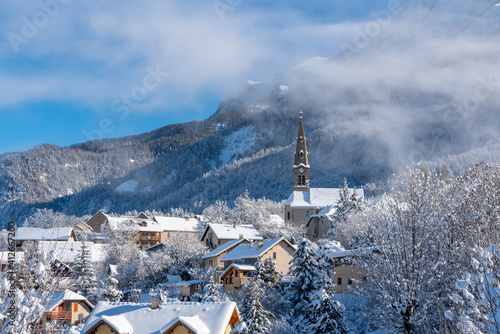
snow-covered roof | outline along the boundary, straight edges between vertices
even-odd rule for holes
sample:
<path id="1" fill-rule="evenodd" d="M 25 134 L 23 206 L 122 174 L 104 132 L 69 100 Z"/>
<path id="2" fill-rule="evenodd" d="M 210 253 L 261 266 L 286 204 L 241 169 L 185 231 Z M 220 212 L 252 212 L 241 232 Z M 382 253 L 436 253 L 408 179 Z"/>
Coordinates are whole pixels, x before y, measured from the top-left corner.
<path id="1" fill-rule="evenodd" d="M 219 240 L 231 240 L 245 238 L 249 240 L 263 240 L 261 234 L 257 231 L 253 225 L 235 225 L 235 226 L 228 224 L 217 224 L 209 223 L 206 228 L 203 234 L 202 240 L 210 228 Z"/>
<path id="2" fill-rule="evenodd" d="M 347 250 L 332 252 L 327 253 L 326 255 L 331 258 L 339 258 L 348 257 L 359 256 L 365 253 L 375 253 L 379 252 L 379 249 L 375 247 L 371 247 L 367 248 L 350 250 Z"/>
<path id="3" fill-rule="evenodd" d="M 67 240 L 70 236 L 73 229 L 72 227 L 63 227 L 47 229 L 37 228 L 29 228 L 21 227 L 16 231 L 16 235 L 13 240 Z"/>
<path id="4" fill-rule="evenodd" d="M 86 223 L 82 221 L 78 221 L 78 222 L 72 225 L 72 227 L 77 227 L 82 228 L 81 225 L 82 225 L 91 231 L 93 231 L 93 228 Z"/>
<path id="5" fill-rule="evenodd" d="M 253 265 L 237 264 L 233 263 L 222 273 L 220 277 L 223 277 L 226 273 L 230 271 L 231 268 L 235 268 L 236 270 L 243 271 L 255 271 L 256 269 Z"/>
<path id="6" fill-rule="evenodd" d="M 203 256 L 202 259 L 205 259 L 217 256 L 231 248 L 236 246 L 242 242 L 249 243 L 249 240 L 245 239 L 239 239 L 235 240 L 232 240 L 227 242 L 211 251 Z"/>
<path id="7" fill-rule="evenodd" d="M 310 188 L 309 192 L 305 191 L 293 191 L 285 203 L 285 205 L 290 205 L 290 207 L 301 208 L 323 208 L 328 206 L 332 204 L 336 204 L 340 199 L 340 188 Z M 364 195 L 363 189 L 356 189 L 356 191 L 358 198 L 362 198 Z M 355 188 L 349 188 L 350 195 L 352 194 Z"/>
<path id="8" fill-rule="evenodd" d="M 196 218 L 190 218 L 168 217 L 163 217 L 155 216 L 154 219 L 146 220 L 141 221 L 139 224 L 143 222 L 147 225 L 145 226 L 139 226 L 139 231 L 159 232 L 168 231 L 194 232 L 196 232 L 198 226 L 201 222 Z"/>
<path id="9" fill-rule="evenodd" d="M 72 301 L 83 301 L 87 304 L 93 309 L 93 306 L 85 297 L 70 290 L 60 290 L 55 292 L 50 296 L 46 299 L 45 308 L 45 312 L 50 312 L 63 302 L 67 300 Z"/>
<path id="10" fill-rule="evenodd" d="M 258 243 L 254 243 L 253 245 L 247 244 L 243 244 L 236 247 L 223 257 L 221 259 L 222 262 L 229 261 L 233 261 L 241 259 L 259 259 L 263 255 L 271 248 L 282 241 L 286 243 L 295 251 L 296 247 L 292 245 L 282 237 L 281 238 L 269 239 L 265 239 L 262 246 L 260 248 Z"/>
<path id="11" fill-rule="evenodd" d="M 208 281 L 206 280 L 190 280 L 188 281 L 184 281 L 178 282 L 177 281 L 176 286 L 188 287 L 192 285 L 201 284 L 206 283 Z"/>
<path id="12" fill-rule="evenodd" d="M 46 255 L 52 250 L 56 258 L 60 261 L 64 263 L 74 263 L 80 254 L 83 242 L 54 241 L 40 241 L 38 244 L 38 249 Z M 102 244 L 95 244 L 91 242 L 85 242 L 85 245 L 89 251 L 93 262 L 99 262 L 104 260 L 104 248 L 108 245 Z"/>
<path id="13" fill-rule="evenodd" d="M 232 302 L 197 303 L 175 302 L 168 302 L 161 305 L 155 309 L 151 309 L 149 304 L 127 303 L 114 303 L 101 301 L 97 304 L 82 330 L 82 333 L 87 333 L 97 325 L 103 321 L 112 326 L 117 333 L 140 334 L 159 334 L 163 333 L 180 322 L 197 334 L 224 334 L 231 319 L 231 317 L 236 308 L 236 303 Z"/>
<path id="14" fill-rule="evenodd" d="M 176 283 L 182 281 L 182 279 L 180 275 L 167 275 L 167 279 L 169 283 Z"/>

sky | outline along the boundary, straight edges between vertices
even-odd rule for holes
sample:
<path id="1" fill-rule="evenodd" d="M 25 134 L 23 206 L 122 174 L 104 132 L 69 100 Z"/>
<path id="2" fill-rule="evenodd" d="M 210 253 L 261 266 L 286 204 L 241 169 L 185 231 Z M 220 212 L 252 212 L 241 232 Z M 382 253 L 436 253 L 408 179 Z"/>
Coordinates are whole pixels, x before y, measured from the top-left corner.
<path id="1" fill-rule="evenodd" d="M 100 0 L 80 2 L 73 0 L 9 1 L 1 0 L 3 5 L 0 14 L 0 105 L 0 153 L 20 151 L 45 143 L 64 146 L 101 138 L 112 138 L 142 133 L 173 123 L 205 119 L 211 116 L 225 96 L 241 87 L 248 80 L 258 81 L 272 74 L 286 70 L 306 59 L 316 56 L 331 57 L 340 52 L 340 46 L 353 40 L 356 26 L 373 19 L 373 12 L 385 9 L 390 1 L 332 0 L 289 1 L 237 0 L 202 0 L 186 1 L 176 0 L 124 1 Z"/>

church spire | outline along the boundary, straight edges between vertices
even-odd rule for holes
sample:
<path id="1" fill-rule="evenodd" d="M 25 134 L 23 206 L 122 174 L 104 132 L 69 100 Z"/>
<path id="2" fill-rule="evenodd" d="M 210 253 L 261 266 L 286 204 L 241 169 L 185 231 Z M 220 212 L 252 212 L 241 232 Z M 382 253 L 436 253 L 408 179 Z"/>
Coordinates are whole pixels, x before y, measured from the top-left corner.
<path id="1" fill-rule="evenodd" d="M 309 191 L 309 171 L 308 156 L 306 144 L 306 139 L 302 119 L 303 114 L 300 110 L 299 127 L 295 156 L 295 163 L 293 167 L 294 175 L 294 191 Z"/>

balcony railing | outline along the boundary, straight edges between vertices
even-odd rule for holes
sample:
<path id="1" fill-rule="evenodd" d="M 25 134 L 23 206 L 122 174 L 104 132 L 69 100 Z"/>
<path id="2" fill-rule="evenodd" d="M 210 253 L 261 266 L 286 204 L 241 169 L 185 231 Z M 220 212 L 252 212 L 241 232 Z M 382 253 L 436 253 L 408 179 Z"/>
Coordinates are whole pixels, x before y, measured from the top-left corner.
<path id="1" fill-rule="evenodd" d="M 66 320 L 71 319 L 72 312 L 70 311 L 62 311 L 60 312 L 52 312 L 48 313 L 47 318 L 52 320 L 56 319 L 61 320 Z"/>

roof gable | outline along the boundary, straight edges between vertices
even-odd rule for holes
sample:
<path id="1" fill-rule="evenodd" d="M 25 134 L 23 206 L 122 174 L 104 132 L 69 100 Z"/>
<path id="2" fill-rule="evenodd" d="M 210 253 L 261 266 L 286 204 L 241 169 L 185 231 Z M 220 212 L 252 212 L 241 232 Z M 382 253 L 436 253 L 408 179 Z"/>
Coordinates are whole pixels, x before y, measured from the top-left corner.
<path id="1" fill-rule="evenodd" d="M 250 240 L 263 240 L 261 233 L 257 231 L 253 225 L 235 225 L 235 226 L 228 224 L 217 224 L 209 223 L 206 228 L 201 239 L 202 241 L 208 232 L 208 230 L 212 230 L 217 239 L 222 240 L 233 240 L 240 239 L 244 238 Z"/>
<path id="2" fill-rule="evenodd" d="M 205 259 L 217 256 L 226 251 L 228 251 L 240 244 L 243 243 L 247 244 L 251 242 L 250 241 L 246 239 L 238 239 L 236 240 L 232 240 L 227 242 L 211 251 L 203 256 L 202 259 Z"/>
<path id="3" fill-rule="evenodd" d="M 244 244 L 236 247 L 223 257 L 221 259 L 222 262 L 229 261 L 234 261 L 242 259 L 258 259 L 268 252 L 272 248 L 279 243 L 284 242 L 294 250 L 296 247 L 288 242 L 287 240 L 281 237 L 282 238 L 269 239 L 265 239 L 261 247 L 260 248 L 258 243 L 254 243 L 253 245 L 248 245 Z"/>
<path id="4" fill-rule="evenodd" d="M 341 188 L 310 188 L 310 191 L 293 191 L 285 202 L 285 205 L 289 205 L 290 207 L 305 208 L 324 208 L 332 204 L 336 204 L 340 199 L 340 192 Z M 348 188 L 351 196 L 355 189 L 359 199 L 365 195 L 363 189 Z"/>

